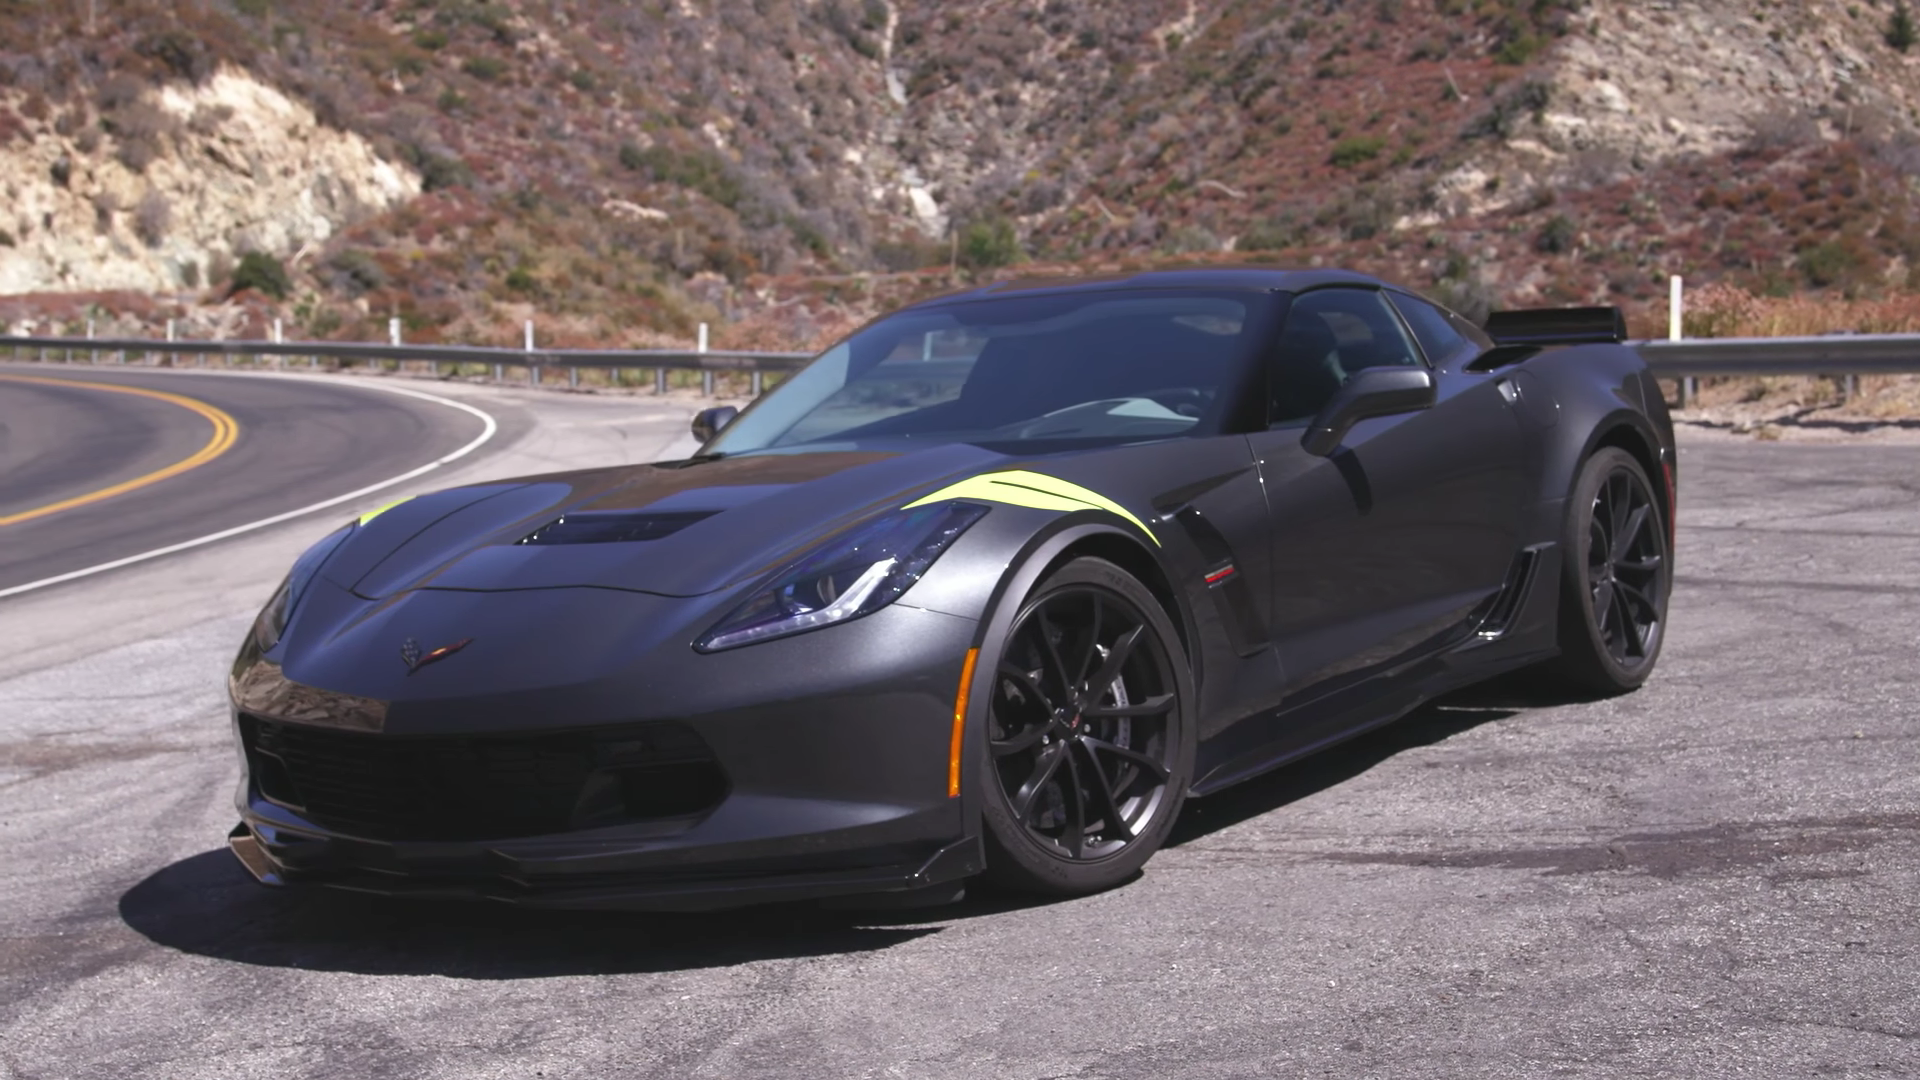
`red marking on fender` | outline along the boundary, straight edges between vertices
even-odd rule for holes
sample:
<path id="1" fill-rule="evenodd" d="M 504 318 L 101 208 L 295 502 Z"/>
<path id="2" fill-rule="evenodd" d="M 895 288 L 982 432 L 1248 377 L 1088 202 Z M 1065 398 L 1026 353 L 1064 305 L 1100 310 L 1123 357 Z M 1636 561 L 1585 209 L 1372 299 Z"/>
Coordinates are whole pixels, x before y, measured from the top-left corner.
<path id="1" fill-rule="evenodd" d="M 1205 583 L 1211 585 L 1219 582 L 1234 574 L 1235 570 L 1235 566 L 1229 566 L 1210 574 L 1205 577 Z"/>

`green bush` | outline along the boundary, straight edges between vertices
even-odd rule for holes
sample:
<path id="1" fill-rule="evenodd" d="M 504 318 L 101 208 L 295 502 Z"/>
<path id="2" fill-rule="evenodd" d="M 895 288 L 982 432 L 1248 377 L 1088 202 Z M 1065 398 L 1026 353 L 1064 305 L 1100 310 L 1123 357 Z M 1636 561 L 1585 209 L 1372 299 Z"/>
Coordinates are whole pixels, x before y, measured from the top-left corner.
<path id="1" fill-rule="evenodd" d="M 1330 163 L 1339 168 L 1350 168 L 1374 159 L 1381 153 L 1387 141 L 1381 136 L 1353 136 L 1341 140 L 1335 144 L 1329 159 Z"/>
<path id="2" fill-rule="evenodd" d="M 475 56 L 462 63 L 462 70 L 473 77 L 486 81 L 494 81 L 506 72 L 507 66 L 504 61 L 490 56 Z"/>
<path id="3" fill-rule="evenodd" d="M 1008 266 L 1021 261 L 1025 256 L 1012 222 L 1001 216 L 970 223 L 960 234 L 958 255 L 960 263 L 971 268 L 986 269 Z"/>
<path id="4" fill-rule="evenodd" d="M 1899 2 L 1895 7 L 1889 18 L 1885 39 L 1888 45 L 1897 51 L 1906 52 L 1916 43 L 1916 27 L 1910 10 L 1905 2 Z"/>
<path id="5" fill-rule="evenodd" d="M 245 254 L 233 272 L 231 280 L 231 291 L 236 293 L 243 290 L 251 289 L 283 300 L 291 290 L 291 283 L 283 264 L 272 255 L 254 250 Z"/>
<path id="6" fill-rule="evenodd" d="M 1542 253 L 1553 254 L 1562 254 L 1571 250 L 1577 235 L 1577 227 L 1566 215 L 1556 215 L 1547 222 L 1536 239 L 1536 249 Z"/>

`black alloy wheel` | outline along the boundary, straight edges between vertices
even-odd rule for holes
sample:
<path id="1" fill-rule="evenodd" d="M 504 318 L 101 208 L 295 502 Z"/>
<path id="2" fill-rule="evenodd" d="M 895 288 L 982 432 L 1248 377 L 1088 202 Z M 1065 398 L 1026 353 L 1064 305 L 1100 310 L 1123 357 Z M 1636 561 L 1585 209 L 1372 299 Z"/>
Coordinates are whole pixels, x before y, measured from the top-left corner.
<path id="1" fill-rule="evenodd" d="M 1190 778 L 1193 742 L 1172 628 L 1149 592 L 1117 567 L 1099 560 L 1081 558 L 1049 577 L 1021 609 L 996 668 L 987 717 L 988 807 L 991 876 L 1016 888 L 1060 894 L 1091 892 L 1125 880 L 1157 849 L 1178 811 Z"/>
<path id="2" fill-rule="evenodd" d="M 1640 686 L 1650 674 L 1663 643 L 1671 583 L 1668 527 L 1664 510 L 1640 464 L 1622 449 L 1604 448 L 1586 462 L 1569 505 L 1565 582 L 1561 619 L 1562 670 L 1577 686 L 1604 694 L 1622 692 Z"/>

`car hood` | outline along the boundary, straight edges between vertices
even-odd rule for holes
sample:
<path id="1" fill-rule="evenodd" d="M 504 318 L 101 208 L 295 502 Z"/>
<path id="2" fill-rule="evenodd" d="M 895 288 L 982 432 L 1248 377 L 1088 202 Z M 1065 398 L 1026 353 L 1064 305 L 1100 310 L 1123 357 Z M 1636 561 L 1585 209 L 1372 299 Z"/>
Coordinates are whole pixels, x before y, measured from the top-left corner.
<path id="1" fill-rule="evenodd" d="M 451 489 L 405 501 L 363 518 L 321 568 L 322 577 L 369 600 L 421 588 L 476 590 L 601 587 L 683 597 L 703 595 L 769 573 L 821 539 L 925 494 L 934 487 L 1009 460 L 979 446 L 949 444 L 906 453 L 844 452 L 777 454 L 575 471 Z"/>

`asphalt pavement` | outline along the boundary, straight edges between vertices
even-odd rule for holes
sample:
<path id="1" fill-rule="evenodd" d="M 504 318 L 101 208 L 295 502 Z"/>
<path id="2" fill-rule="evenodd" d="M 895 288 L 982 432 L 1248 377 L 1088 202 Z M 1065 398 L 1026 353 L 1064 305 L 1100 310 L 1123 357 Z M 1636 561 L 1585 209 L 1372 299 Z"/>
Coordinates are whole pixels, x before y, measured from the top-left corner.
<path id="1" fill-rule="evenodd" d="M 483 419 L 421 398 L 368 388 L 364 380 L 260 376 L 74 365 L 0 364 L 0 545 L 0 591 L 186 541 L 360 489 L 456 450 L 483 434 Z"/>
<path id="2" fill-rule="evenodd" d="M 1606 702 L 1556 703 L 1504 686 L 1455 698 L 1323 756 L 1188 807 L 1171 845 L 1130 885 L 1090 899 L 1038 904 L 977 896 L 954 908 L 889 914 L 775 909 L 695 917 L 553 914 L 265 890 L 250 882 L 223 849 L 236 774 L 220 680 L 249 617 L 298 547 L 330 526 L 297 524 L 0 603 L 0 1077 L 844 1077 L 903 1078 L 1920 1076 L 1920 711 L 1915 694 L 1920 618 L 1920 446 L 1765 444 L 1685 436 L 1677 586 L 1662 666 L 1644 690 Z M 527 416 L 523 434 L 436 482 L 648 458 L 683 448 L 686 405 L 449 387 L 476 405 Z"/>

